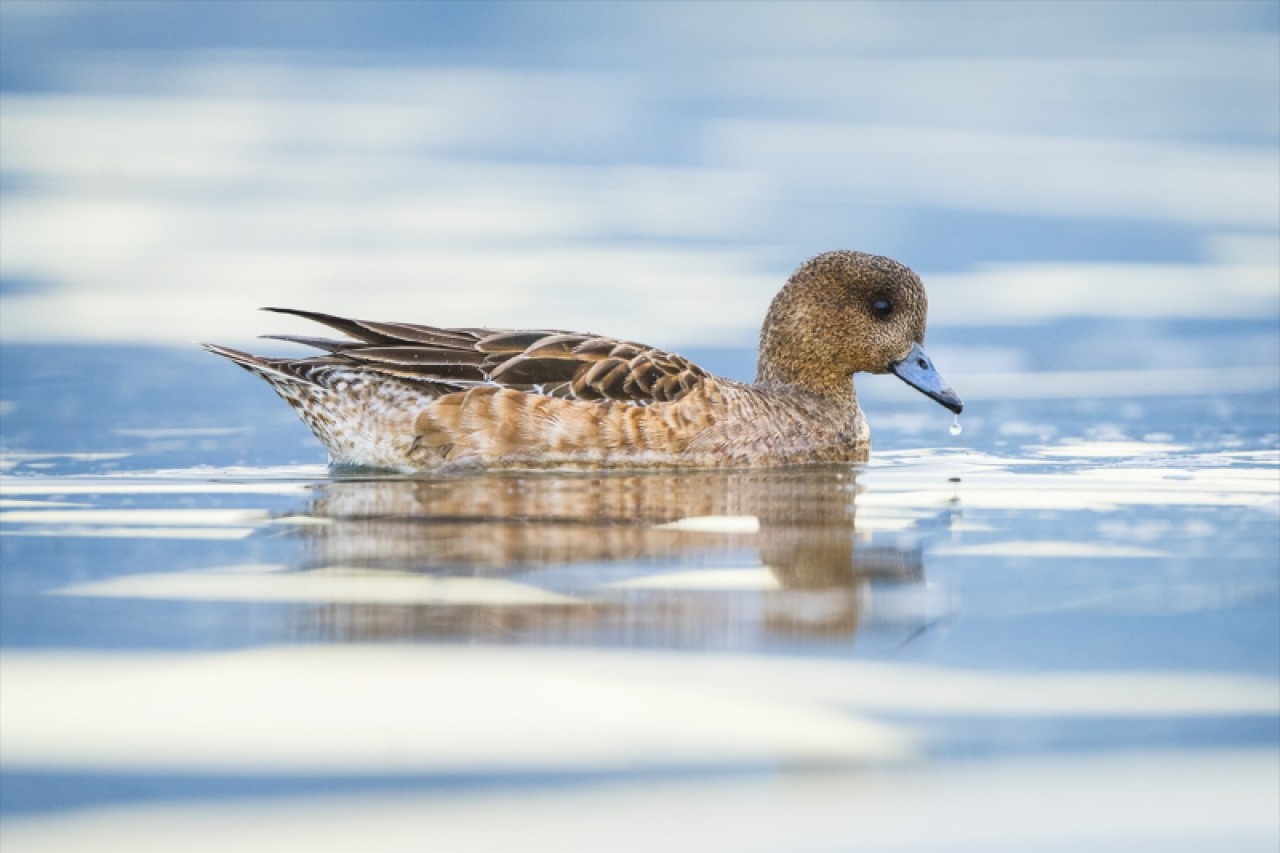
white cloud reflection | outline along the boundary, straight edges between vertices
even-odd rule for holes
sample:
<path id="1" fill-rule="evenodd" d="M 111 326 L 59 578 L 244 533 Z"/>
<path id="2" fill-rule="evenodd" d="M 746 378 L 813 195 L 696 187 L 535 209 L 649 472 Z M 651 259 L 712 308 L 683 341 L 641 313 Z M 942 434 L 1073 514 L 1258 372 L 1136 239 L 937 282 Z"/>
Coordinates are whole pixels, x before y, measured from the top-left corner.
<path id="1" fill-rule="evenodd" d="M 1177 718 L 1275 714 L 1279 708 L 1273 680 L 1246 676 L 1140 672 L 1060 674 L 991 673 L 909 665 L 755 656 L 525 648 L 338 647 L 332 645 L 203 654 L 142 654 L 5 652 L 0 739 L 5 767 L 250 773 L 563 771 L 613 768 L 728 766 L 775 760 L 843 765 L 906 760 L 916 755 L 914 737 L 900 728 L 869 722 L 861 711 L 1089 718 Z M 520 714 L 509 713 L 512 699 L 520 702 Z"/>
<path id="2" fill-rule="evenodd" d="M 717 9 L 665 3 L 585 12 L 577 6 L 504 7 L 498 25 L 554 34 L 559 58 L 498 63 L 480 58 L 367 60 L 357 53 L 236 48 L 195 39 L 196 48 L 147 51 L 71 50 L 55 67 L 62 88 L 0 94 L 0 166 L 6 185 L 0 216 L 5 242 L 0 277 L 26 285 L 5 295 L 0 330 L 6 341 L 242 341 L 270 328 L 248 310 L 264 302 L 445 324 L 572 326 L 670 345 L 750 341 L 784 272 L 838 235 L 845 246 L 912 257 L 925 216 L 950 212 L 1074 221 L 1141 222 L 1187 232 L 1203 261 L 1156 264 L 1021 263 L 936 276 L 934 323 L 1019 322 L 1063 316 L 1274 317 L 1275 235 L 1280 216 L 1274 35 L 1251 28 L 1244 6 L 1211 17 L 1189 5 L 1171 17 L 1117 7 L 968 8 L 865 3 L 852 6 L 755 6 L 726 17 Z M 229 17 L 269 29 L 289 23 L 287 5 Z M 1008 248 L 995 233 L 978 255 L 996 260 Z M 353 11 L 337 4 L 327 11 L 338 23 Z M 10 25 L 36 27 L 35 17 L 19 15 Z M 68 8 L 91 20 L 93 4 Z"/>
<path id="3" fill-rule="evenodd" d="M 52 591 L 59 595 L 116 598 L 172 599 L 207 601 L 294 602 L 393 605 L 568 606 L 586 602 L 537 587 L 494 578 L 440 577 L 419 573 L 332 566 L 298 572 L 285 571 L 283 566 L 241 566 L 189 572 L 157 572 L 118 576 L 106 580 L 69 586 Z"/>
<path id="4" fill-rule="evenodd" d="M 882 126 L 836 122 L 753 121 L 730 123 L 716 129 L 715 144 L 736 168 L 765 170 L 794 193 L 851 196 L 879 204 L 950 208 L 1011 214 L 1136 219 L 1244 228 L 1275 228 L 1280 221 L 1275 192 L 1280 170 L 1272 151 L 1256 147 L 1195 144 L 1066 135 L 1057 136 L 958 129 L 945 126 Z"/>
<path id="5" fill-rule="evenodd" d="M 689 849 L 691 839 L 724 851 L 820 851 L 852 848 L 871 851 L 935 850 L 1013 853 L 1030 849 L 1052 851 L 1111 848 L 1183 851 L 1273 851 L 1280 837 L 1273 805 L 1280 796 L 1275 755 L 1272 751 L 1223 749 L 1054 754 L 984 763 L 905 768 L 873 776 L 863 771 L 765 779 L 728 776 L 508 788 L 480 786 L 443 795 L 432 792 L 337 794 L 290 797 L 257 802 L 229 801 L 120 806 L 11 820 L 5 830 L 6 842 L 23 851 L 167 851 L 178 837 L 193 852 L 257 849 L 319 851 L 419 851 L 425 845 L 452 851 L 641 851 Z"/>
<path id="6" fill-rule="evenodd" d="M 447 773 L 592 771 L 707 765 L 738 766 L 763 762 L 860 763 L 902 759 L 914 754 L 914 739 L 904 732 L 856 717 L 824 704 L 730 682 L 696 684 L 664 675 L 661 660 L 644 655 L 561 652 L 526 649 L 353 647 L 268 649 L 212 655 L 5 654 L 0 741 L 5 768 L 85 768 L 182 772 L 319 773 Z M 641 667 L 624 675 L 605 671 L 634 660 Z M 1254 689 L 1240 680 L 1244 698 Z"/>
<path id="7" fill-rule="evenodd" d="M 1264 264 L 1232 261 L 1198 264 L 1024 264 L 992 266 L 969 273 L 932 275 L 928 280 L 931 314 L 947 324 L 1009 324 L 1032 323 L 1060 317 L 1195 318 L 1269 317 L 1280 313 L 1280 267 Z"/>

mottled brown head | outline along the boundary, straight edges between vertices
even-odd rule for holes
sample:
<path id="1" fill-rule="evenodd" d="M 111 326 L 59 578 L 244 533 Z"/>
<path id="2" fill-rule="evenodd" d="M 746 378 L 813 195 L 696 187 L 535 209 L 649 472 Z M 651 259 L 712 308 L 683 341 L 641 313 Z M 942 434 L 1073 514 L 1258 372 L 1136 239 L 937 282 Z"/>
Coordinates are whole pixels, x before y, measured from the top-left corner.
<path id="1" fill-rule="evenodd" d="M 849 251 L 833 251 L 814 257 L 798 268 L 772 302 L 761 332 L 757 381 L 763 383 L 787 383 L 830 396 L 851 395 L 851 376 L 857 372 L 887 373 L 925 338 L 927 298 L 919 277 L 906 266 L 890 258 Z"/>

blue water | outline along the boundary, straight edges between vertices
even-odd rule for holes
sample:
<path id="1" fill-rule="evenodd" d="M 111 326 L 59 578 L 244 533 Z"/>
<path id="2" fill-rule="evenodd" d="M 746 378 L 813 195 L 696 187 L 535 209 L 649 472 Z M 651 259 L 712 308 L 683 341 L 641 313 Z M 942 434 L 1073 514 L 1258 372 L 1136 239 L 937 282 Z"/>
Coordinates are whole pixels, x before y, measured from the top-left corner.
<path id="1" fill-rule="evenodd" d="M 673 849 L 1099 849 L 1275 850 L 1280 835 L 1280 291 L 1280 16 L 1275 3 L 205 3 L 5 3 L 0 8 L 0 830 L 4 850 L 171 849 L 173 836 L 214 849 L 668 850 Z M 322 447 L 265 384 L 198 348 L 197 340 L 286 353 L 259 333 L 303 331 L 255 308 L 278 304 L 391 321 L 594 329 L 673 349 L 722 376 L 751 380 L 757 323 L 773 292 L 803 258 L 837 247 L 891 254 L 921 273 L 930 294 L 929 355 L 967 404 L 955 437 L 950 414 L 889 376 L 857 378 L 875 449 L 868 464 L 754 472 L 396 475 L 328 470 Z"/>

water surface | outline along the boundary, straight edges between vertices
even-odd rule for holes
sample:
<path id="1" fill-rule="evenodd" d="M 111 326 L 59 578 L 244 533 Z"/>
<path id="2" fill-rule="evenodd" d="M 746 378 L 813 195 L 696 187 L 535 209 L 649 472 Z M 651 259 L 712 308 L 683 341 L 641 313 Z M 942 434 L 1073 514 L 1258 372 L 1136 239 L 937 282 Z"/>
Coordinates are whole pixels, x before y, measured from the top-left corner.
<path id="1" fill-rule="evenodd" d="M 1280 182 L 1280 23 L 1274 2 L 1082 3 L 36 3 L 2 0 L 0 25 L 0 848 L 12 851 L 125 850 L 379 850 L 1268 850 L 1280 847 Z M 950 414 L 888 376 L 857 379 L 875 439 L 868 464 L 755 472 L 514 473 L 408 477 L 328 470 L 319 444 L 264 384 L 196 347 L 199 340 L 285 353 L 258 333 L 314 333 L 262 304 L 436 325 L 590 329 L 678 351 L 715 372 L 750 380 L 758 323 L 785 276 L 808 256 L 839 247 L 890 255 L 920 272 L 930 295 L 929 355 L 966 403 L 961 435 L 949 434 Z"/>
<path id="2" fill-rule="evenodd" d="M 963 788 L 977 813 L 998 809 L 1011 790 L 1030 784 L 1046 798 L 1029 815 L 971 835 L 969 844 L 1069 835 L 1048 803 L 1108 795 L 1124 809 L 1095 828 L 1101 839 L 1132 830 L 1151 843 L 1171 842 L 1179 828 L 1250 845 L 1273 837 L 1273 816 L 1261 799 L 1274 790 L 1280 706 L 1280 581 L 1276 574 L 1280 473 L 1275 390 L 1097 399 L 1048 372 L 971 378 L 981 388 L 953 438 L 946 411 L 889 383 L 862 382 L 877 449 L 867 465 L 717 472 L 544 472 L 407 476 L 326 469 L 320 448 L 264 386 L 192 350 L 7 349 L 0 637 L 4 658 L 4 808 L 13 837 L 54 846 L 101 832 L 149 846 L 137 826 L 200 820 L 201 808 L 243 810 L 258 836 L 297 825 L 296 808 L 325 809 L 330 832 L 350 832 L 342 807 L 361 815 L 486 804 L 520 821 L 563 810 L 598 809 L 592 820 L 677 799 L 694 811 L 674 824 L 617 841 L 620 850 L 657 844 L 784 784 L 768 833 L 781 833 L 845 795 L 885 800 L 858 824 L 873 837 L 901 838 L 890 816 L 935 789 L 942 814 Z M 1170 823 L 1153 802 L 1184 802 L 1187 816 Z M 749 374 L 749 363 L 727 351 L 703 356 Z M 124 398 L 168 401 L 145 417 Z M 842 824 L 823 817 L 818 832 L 837 838 Z M 1121 792 L 1103 780 L 1132 778 Z"/>

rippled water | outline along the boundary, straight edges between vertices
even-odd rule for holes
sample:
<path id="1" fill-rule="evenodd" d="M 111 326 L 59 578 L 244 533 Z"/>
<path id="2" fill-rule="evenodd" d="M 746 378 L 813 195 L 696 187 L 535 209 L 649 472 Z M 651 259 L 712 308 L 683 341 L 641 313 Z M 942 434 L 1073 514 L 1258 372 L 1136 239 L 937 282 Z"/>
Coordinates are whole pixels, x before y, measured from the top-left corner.
<path id="1" fill-rule="evenodd" d="M 1280 846 L 1280 163 L 1280 23 L 1273 3 L 404 3 L 0 2 L 0 849 L 53 850 L 344 850 L 1267 850 Z M 320 446 L 264 384 L 198 349 L 195 340 L 271 350 L 258 333 L 314 332 L 253 310 L 265 304 L 443 325 L 590 329 L 677 350 L 715 372 L 750 380 L 757 327 L 776 288 L 805 256 L 839 247 L 892 255 L 920 273 L 930 294 L 929 356 L 967 404 L 956 435 L 947 412 L 890 377 L 858 377 L 875 444 L 867 465 L 750 472 L 400 476 L 328 471 Z"/>
<path id="2" fill-rule="evenodd" d="M 374 814 L 413 838 L 405 813 L 438 813 L 442 838 L 473 838 L 468 808 L 500 809 L 514 820 L 583 820 L 582 845 L 632 809 L 692 808 L 671 833 L 750 807 L 777 810 L 758 830 L 777 844 L 815 813 L 814 837 L 839 838 L 843 797 L 868 838 L 936 845 L 945 830 L 902 832 L 903 813 L 930 791 L 969 844 L 1016 838 L 1104 838 L 1131 831 L 1156 844 L 1185 831 L 1251 845 L 1271 838 L 1280 706 L 1280 457 L 1275 390 L 1098 400 L 1060 388 L 1053 399 L 1020 399 L 1016 377 L 969 408 L 961 436 L 949 435 L 950 416 L 919 396 L 863 380 L 878 447 L 870 464 L 763 471 L 400 476 L 326 470 L 319 446 L 264 387 L 211 358 L 185 351 L 18 347 L 6 351 L 0 642 L 3 646 L 5 813 L 79 815 L 84 823 L 17 823 L 9 836 L 55 846 L 104 833 L 145 849 L 148 826 L 190 827 L 251 797 L 274 807 L 240 814 L 250 828 L 217 836 L 226 845 L 296 829 L 300 809 L 330 808 L 323 833 L 348 832 Z M 1122 808 L 1082 836 L 1060 817 L 1058 802 Z M 974 816 L 1003 810 L 1028 785 L 1038 798 L 993 831 Z M 657 825 L 617 845 L 637 849 L 673 840 Z M 702 358 L 750 368 L 729 353 Z"/>

